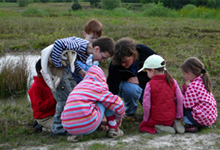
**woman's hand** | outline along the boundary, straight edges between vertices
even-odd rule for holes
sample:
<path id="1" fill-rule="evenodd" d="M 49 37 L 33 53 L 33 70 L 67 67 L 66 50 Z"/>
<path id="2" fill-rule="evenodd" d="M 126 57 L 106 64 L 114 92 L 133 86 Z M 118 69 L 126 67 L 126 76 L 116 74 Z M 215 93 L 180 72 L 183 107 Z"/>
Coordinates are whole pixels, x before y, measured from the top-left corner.
<path id="1" fill-rule="evenodd" d="M 135 84 L 139 84 L 138 78 L 136 77 L 132 77 L 128 79 L 127 82 Z"/>

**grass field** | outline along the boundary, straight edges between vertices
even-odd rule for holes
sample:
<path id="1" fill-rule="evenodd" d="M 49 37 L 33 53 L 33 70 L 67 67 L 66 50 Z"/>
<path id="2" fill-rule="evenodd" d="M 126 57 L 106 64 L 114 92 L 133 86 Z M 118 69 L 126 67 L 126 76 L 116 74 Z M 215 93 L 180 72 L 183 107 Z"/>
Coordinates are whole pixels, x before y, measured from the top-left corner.
<path id="1" fill-rule="evenodd" d="M 195 18 L 196 19 L 183 18 L 143 17 L 138 11 L 132 15 L 127 15 L 133 11 L 120 12 L 119 9 L 112 12 L 98 9 L 91 9 L 73 12 L 69 10 L 72 3 L 61 3 L 37 4 L 33 3 L 24 8 L 19 8 L 14 4 L 8 5 L 4 4 L 0 4 L 0 52 L 3 57 L 5 53 L 28 52 L 39 53 L 45 47 L 52 43 L 57 39 L 72 36 L 83 37 L 84 26 L 87 21 L 92 18 L 98 19 L 103 25 L 103 35 L 111 37 L 116 41 L 123 37 L 129 37 L 133 38 L 139 43 L 144 44 L 150 47 L 163 57 L 167 62 L 167 68 L 173 77 L 176 79 L 180 86 L 184 83 L 184 79 L 180 69 L 181 65 L 185 59 L 191 56 L 195 56 L 204 62 L 212 81 L 213 87 L 213 93 L 219 104 L 220 100 L 220 72 L 220 20 Z M 21 146 L 29 145 L 34 146 L 38 145 L 59 143 L 53 148 L 68 144 L 66 138 L 54 139 L 50 138 L 49 133 L 36 134 L 30 125 L 33 121 L 32 116 L 31 104 L 27 103 L 23 107 L 13 106 L 0 106 L 0 143 L 6 143 L 1 149 L 15 148 Z M 137 114 L 138 117 L 137 121 L 127 120 L 124 121 L 122 127 L 125 133 L 133 135 L 139 134 L 138 127 L 142 117 L 142 108 L 139 106 Z M 85 141 L 96 138 L 101 138 L 106 135 L 103 131 L 99 130 L 89 136 L 84 136 L 80 141 Z M 39 15 L 24 15 L 25 10 L 35 10 L 50 14 L 45 16 Z M 202 131 L 202 133 L 211 132 L 219 132 L 219 121 L 216 121 L 213 127 Z M 108 62 L 102 66 L 108 66 Z"/>

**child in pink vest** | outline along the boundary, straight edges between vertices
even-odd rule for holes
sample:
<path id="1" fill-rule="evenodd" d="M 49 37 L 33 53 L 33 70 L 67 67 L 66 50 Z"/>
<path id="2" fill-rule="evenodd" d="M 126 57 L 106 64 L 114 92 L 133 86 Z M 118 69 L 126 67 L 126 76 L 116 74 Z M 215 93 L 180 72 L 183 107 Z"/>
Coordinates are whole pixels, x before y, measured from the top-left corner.
<path id="1" fill-rule="evenodd" d="M 144 117 L 139 127 L 140 131 L 144 132 L 148 132 L 152 134 L 164 132 L 174 133 L 178 132 L 179 133 L 184 133 L 184 128 L 181 123 L 180 119 L 183 118 L 183 106 L 182 102 L 183 96 L 179 87 L 175 79 L 174 80 L 165 68 L 166 64 L 164 60 L 161 56 L 157 55 L 151 55 L 145 60 L 143 68 L 138 71 L 146 70 L 148 76 L 151 80 L 147 84 L 145 88 L 143 102 Z M 176 103 L 174 102 L 176 97 Z"/>

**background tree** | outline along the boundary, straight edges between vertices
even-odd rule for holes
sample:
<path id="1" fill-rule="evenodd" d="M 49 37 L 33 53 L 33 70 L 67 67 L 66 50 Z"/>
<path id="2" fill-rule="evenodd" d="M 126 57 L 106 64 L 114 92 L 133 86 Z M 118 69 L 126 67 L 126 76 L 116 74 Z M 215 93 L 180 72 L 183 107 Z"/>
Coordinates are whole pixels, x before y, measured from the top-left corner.
<path id="1" fill-rule="evenodd" d="M 100 0 L 87 0 L 89 1 L 91 6 L 93 6 L 97 7 L 100 2 Z"/>
<path id="2" fill-rule="evenodd" d="M 101 0 L 101 4 L 103 9 L 113 10 L 113 9 L 121 6 L 121 0 Z"/>

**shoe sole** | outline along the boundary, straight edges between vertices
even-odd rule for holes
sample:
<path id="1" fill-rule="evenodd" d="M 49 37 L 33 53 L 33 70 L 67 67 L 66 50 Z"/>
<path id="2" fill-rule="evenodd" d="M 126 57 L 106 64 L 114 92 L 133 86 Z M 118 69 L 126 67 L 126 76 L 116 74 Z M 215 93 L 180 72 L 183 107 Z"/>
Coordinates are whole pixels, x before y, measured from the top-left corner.
<path id="1" fill-rule="evenodd" d="M 157 125 L 155 125 L 155 129 L 157 133 L 166 133 L 164 132 L 168 133 L 175 134 L 176 132 L 174 128 L 169 126 Z"/>
<path id="2" fill-rule="evenodd" d="M 118 128 L 118 129 L 117 133 L 113 128 L 113 130 L 109 129 L 108 133 L 108 137 L 113 138 L 119 137 L 124 135 L 123 131 Z M 118 134 L 118 132 L 119 132 L 119 133 Z"/>
<path id="3" fill-rule="evenodd" d="M 185 132 L 185 128 L 184 127 L 181 123 L 180 121 L 174 120 L 174 125 L 178 134 L 179 132 L 181 134 Z"/>

